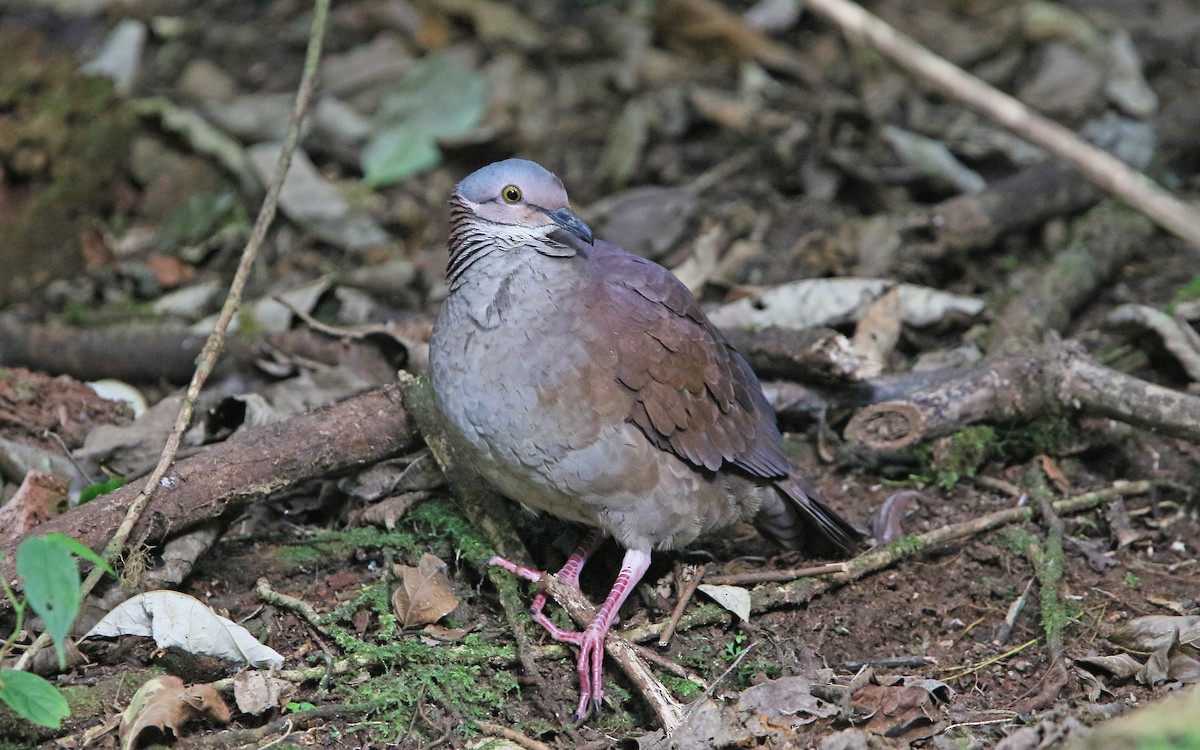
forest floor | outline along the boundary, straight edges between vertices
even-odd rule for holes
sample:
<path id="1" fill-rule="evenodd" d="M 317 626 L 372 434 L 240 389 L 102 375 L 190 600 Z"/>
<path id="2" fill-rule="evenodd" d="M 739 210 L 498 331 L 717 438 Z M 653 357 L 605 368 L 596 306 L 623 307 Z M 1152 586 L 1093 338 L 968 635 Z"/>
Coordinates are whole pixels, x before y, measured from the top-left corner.
<path id="1" fill-rule="evenodd" d="M 1141 739 L 1089 729 L 1164 700 L 1200 678 L 1200 444 L 1170 412 L 1138 416 L 1063 397 L 1061 408 L 1023 407 L 1029 392 L 1067 392 L 1042 355 L 1066 347 L 1154 401 L 1159 387 L 1195 400 L 1200 382 L 1200 252 L 1053 164 L 1053 158 L 918 82 L 797 3 L 343 0 L 332 7 L 316 102 L 293 172 L 301 173 L 255 266 L 230 349 L 204 392 L 179 465 L 229 438 L 394 382 L 396 368 L 425 373 L 430 325 L 442 298 L 450 189 L 476 167 L 513 155 L 534 159 L 561 176 L 576 209 L 601 236 L 674 269 L 711 309 L 812 308 L 808 330 L 853 352 L 859 367 L 813 374 L 803 331 L 784 332 L 779 317 L 729 325 L 775 401 L 794 462 L 834 507 L 881 543 L 840 574 L 790 577 L 787 571 L 825 563 L 771 547 L 748 524 L 656 558 L 616 627 L 649 649 L 651 671 L 689 717 L 665 740 L 662 714 L 613 660 L 606 662 L 604 711 L 576 727 L 568 722 L 578 694 L 574 652 L 553 643 L 520 609 L 535 587 L 501 582 L 485 565 L 498 541 L 471 498 L 448 491 L 427 451 L 363 467 L 352 454 L 337 475 L 263 482 L 253 503 L 212 476 L 213 518 L 179 529 L 166 516 L 124 556 L 123 581 L 84 605 L 79 635 L 131 593 L 176 588 L 244 627 L 284 659 L 270 697 L 254 711 L 232 687 L 243 666 L 139 637 L 83 641 L 83 656 L 52 678 L 73 706 L 61 730 L 34 727 L 0 706 L 0 747 L 84 747 L 85 733 L 115 722 L 141 684 L 162 673 L 213 685 L 234 710 L 225 724 L 212 711 L 162 740 L 176 747 L 484 747 L 482 738 L 531 747 L 1047 748 L 1074 741 L 1097 747 L 1200 748 L 1200 724 Z M 260 203 L 302 70 L 312 11 L 304 2 L 158 1 L 130 4 L 19 3 L 0 15 L 0 342 L 0 490 L 11 500 L 27 466 L 65 475 L 78 487 L 114 474 L 134 486 L 158 457 L 205 330 L 219 306 Z M 1200 8 L 1184 0 L 1049 2 L 879 0 L 866 7 L 937 53 L 1108 149 L 1186 199 L 1200 194 Z M 854 415 L 887 387 L 940 388 L 939 381 L 887 381 L 889 374 L 972 372 L 1000 356 L 1029 374 L 1023 386 L 996 377 L 946 397 L 954 406 L 990 402 L 982 413 L 906 446 L 884 447 L 853 431 Z M 511 512 L 504 521 L 535 567 L 557 570 L 582 532 L 555 519 Z M 144 37 L 125 91 L 79 77 L 79 61 L 96 59 L 118 20 Z M 668 646 L 654 645 L 687 582 L 699 573 L 749 594 L 749 619 L 697 591 Z M 106 377 L 131 383 L 151 408 L 138 418 L 79 386 Z M 586 567 L 582 589 L 598 602 L 619 568 L 620 550 L 608 542 Z M 796 292 L 791 281 L 886 279 L 837 310 L 837 291 Z M 915 312 L 880 291 L 899 281 L 929 292 Z M 41 518 L 6 519 L 5 561 Z M 0 656 L 6 669 L 33 637 L 25 631 Z M 176 537 L 197 545 L 179 561 L 163 543 Z M 778 582 L 736 582 L 763 571 L 784 571 Z M 988 525 L 980 520 L 1022 506 L 1031 511 Z M 114 730 L 87 746 L 123 747 Z"/>

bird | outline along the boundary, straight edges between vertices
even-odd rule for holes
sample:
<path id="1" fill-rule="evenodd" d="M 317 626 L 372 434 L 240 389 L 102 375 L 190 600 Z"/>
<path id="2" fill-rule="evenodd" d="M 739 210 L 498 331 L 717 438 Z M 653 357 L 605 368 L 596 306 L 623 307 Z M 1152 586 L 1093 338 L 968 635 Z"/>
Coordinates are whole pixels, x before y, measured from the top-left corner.
<path id="1" fill-rule="evenodd" d="M 752 369 L 707 317 L 690 291 L 666 268 L 595 237 L 590 227 L 572 210 L 562 180 L 536 162 L 513 158 L 486 165 L 459 181 L 451 196 L 445 297 L 431 335 L 429 361 L 434 396 L 452 445 L 493 488 L 531 511 L 547 513 L 592 529 L 556 575 L 575 588 L 588 557 L 609 536 L 624 550 L 620 571 L 593 621 L 582 632 L 560 629 L 542 613 L 546 595 L 537 594 L 529 611 L 554 639 L 577 646 L 580 698 L 573 719 L 579 723 L 601 707 L 603 642 L 621 607 L 649 567 L 653 551 L 683 548 L 702 534 L 752 520 L 761 534 L 785 548 L 850 555 L 862 533 L 826 504 L 813 485 L 792 468 L 773 412 Z M 531 581 L 539 580 L 541 572 L 495 556 L 489 562 Z"/>

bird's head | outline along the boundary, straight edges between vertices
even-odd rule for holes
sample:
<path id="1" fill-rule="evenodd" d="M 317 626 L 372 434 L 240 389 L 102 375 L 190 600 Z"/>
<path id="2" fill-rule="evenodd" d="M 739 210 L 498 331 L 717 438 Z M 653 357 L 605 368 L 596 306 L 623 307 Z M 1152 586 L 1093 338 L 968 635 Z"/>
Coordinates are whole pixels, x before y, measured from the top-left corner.
<path id="1" fill-rule="evenodd" d="M 526 230 L 543 238 L 557 229 L 562 229 L 590 245 L 594 240 L 592 230 L 570 209 L 568 197 L 562 183 L 557 176 L 532 161 L 520 159 L 509 159 L 491 164 L 476 171 L 461 181 L 454 191 L 454 202 L 467 212 L 473 220 L 494 225 L 498 233 Z"/>

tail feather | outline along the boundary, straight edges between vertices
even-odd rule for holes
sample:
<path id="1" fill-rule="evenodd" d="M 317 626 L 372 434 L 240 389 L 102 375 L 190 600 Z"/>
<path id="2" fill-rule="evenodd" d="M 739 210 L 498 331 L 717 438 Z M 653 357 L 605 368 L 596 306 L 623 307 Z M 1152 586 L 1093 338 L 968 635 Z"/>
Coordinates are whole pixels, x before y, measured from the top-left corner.
<path id="1" fill-rule="evenodd" d="M 799 550 L 818 556 L 839 557 L 853 555 L 865 535 L 826 504 L 815 486 L 794 472 L 786 478 L 778 481 L 774 485 L 775 492 L 767 493 L 754 523 L 761 534 L 785 548 Z"/>

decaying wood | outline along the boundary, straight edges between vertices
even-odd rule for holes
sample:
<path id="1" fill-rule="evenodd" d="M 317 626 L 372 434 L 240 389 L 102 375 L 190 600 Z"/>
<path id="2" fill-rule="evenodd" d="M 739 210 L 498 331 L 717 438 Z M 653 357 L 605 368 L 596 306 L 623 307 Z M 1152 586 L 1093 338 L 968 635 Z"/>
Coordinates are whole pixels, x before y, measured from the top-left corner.
<path id="1" fill-rule="evenodd" d="M 992 330 L 988 349 L 991 354 L 1011 354 L 1023 351 L 1042 342 L 1047 331 L 1063 331 L 1071 321 L 1073 313 L 1094 299 L 1097 291 L 1119 272 L 1121 268 L 1139 253 L 1154 234 L 1154 226 L 1141 216 L 1113 202 L 1105 202 L 1090 211 L 1072 225 L 1071 239 L 1056 253 L 1050 266 L 1038 275 L 1034 283 L 1027 285 L 1000 313 Z"/>
<path id="2" fill-rule="evenodd" d="M 1038 225 L 1053 217 L 1073 214 L 1090 206 L 1098 199 L 1099 191 L 1089 183 L 1078 170 L 1059 160 L 1040 163 L 990 184 L 983 191 L 955 196 L 921 212 L 926 218 L 925 225 L 934 237 L 933 242 L 921 247 L 919 253 L 927 261 L 943 256 L 947 251 L 981 248 L 993 245 L 997 239 L 1010 232 Z"/>
<path id="3" fill-rule="evenodd" d="M 75 328 L 57 325 L 28 324 L 6 321 L 0 323 L 0 367 L 23 367 L 44 372 L 68 374 L 82 381 L 115 378 L 129 382 L 165 381 L 175 383 L 187 382 L 195 371 L 197 357 L 205 344 L 206 336 L 154 326 L 126 326 L 107 328 Z M 239 341 L 230 341 L 229 346 L 231 356 L 224 361 L 221 368 L 252 361 L 253 348 Z"/>
<path id="4" fill-rule="evenodd" d="M 134 537 L 152 545 L 196 524 L 237 513 L 256 500 L 315 479 L 339 475 L 416 449 L 421 443 L 401 405 L 397 386 L 388 386 L 273 424 L 247 429 L 191 457 L 177 462 L 163 479 L 134 530 Z M 130 486 L 97 498 L 39 526 L 31 532 L 40 535 L 55 532 L 70 535 L 94 550 L 103 550 L 141 486 Z M 14 552 L 23 537 L 6 546 L 0 571 L 8 581 L 14 580 Z"/>
<path id="5" fill-rule="evenodd" d="M 965 370 L 905 374 L 871 380 L 860 393 L 871 403 L 854 414 L 844 431 L 848 451 L 859 456 L 864 452 L 883 456 L 903 452 L 924 441 L 950 434 L 970 424 L 1026 422 L 1058 414 L 1102 416 L 1175 437 L 1200 443 L 1200 397 L 1156 385 L 1097 364 L 1089 358 L 1079 344 L 1067 343 L 1039 347 L 1026 354 L 999 358 Z"/>
<path id="6" fill-rule="evenodd" d="M 760 378 L 777 377 L 806 382 L 844 383 L 862 368 L 862 357 L 848 346 L 847 338 L 835 331 L 823 328 L 790 329 L 773 326 L 767 326 L 756 330 L 737 328 L 723 328 L 722 332 L 730 342 L 747 360 Z"/>

